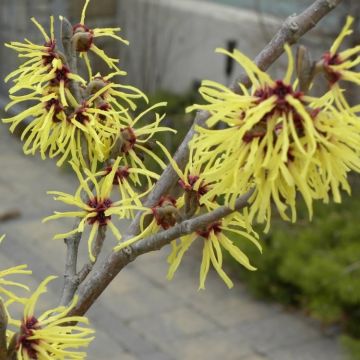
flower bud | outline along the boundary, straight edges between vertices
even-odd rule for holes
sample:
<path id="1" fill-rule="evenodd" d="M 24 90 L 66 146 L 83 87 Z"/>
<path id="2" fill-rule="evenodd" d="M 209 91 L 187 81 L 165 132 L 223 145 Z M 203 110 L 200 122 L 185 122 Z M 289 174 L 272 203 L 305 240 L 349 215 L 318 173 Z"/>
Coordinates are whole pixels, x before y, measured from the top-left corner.
<path id="1" fill-rule="evenodd" d="M 93 40 L 93 36 L 90 32 L 86 32 L 78 31 L 77 33 L 76 31 L 72 37 L 72 41 L 76 51 L 79 52 L 87 52 L 90 48 L 92 44 Z"/>
<path id="2" fill-rule="evenodd" d="M 151 209 L 157 224 L 161 226 L 165 230 L 175 225 L 179 219 L 179 215 L 178 211 L 176 207 L 176 200 L 169 196 L 164 196 L 159 200 L 158 204 Z"/>
<path id="3" fill-rule="evenodd" d="M 312 61 L 310 51 L 306 47 L 302 45 L 298 47 L 296 55 L 296 70 L 299 82 L 300 91 L 307 92 L 314 77 L 315 73 L 315 63 L 316 62 Z"/>

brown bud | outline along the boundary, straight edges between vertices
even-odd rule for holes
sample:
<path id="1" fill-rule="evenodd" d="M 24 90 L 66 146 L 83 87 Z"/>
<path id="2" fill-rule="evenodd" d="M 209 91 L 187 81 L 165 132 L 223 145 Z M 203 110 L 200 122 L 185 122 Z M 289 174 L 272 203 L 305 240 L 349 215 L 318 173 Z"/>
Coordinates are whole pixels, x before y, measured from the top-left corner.
<path id="1" fill-rule="evenodd" d="M 100 78 L 96 78 L 89 82 L 88 86 L 87 84 L 86 92 L 87 96 L 93 95 L 94 94 L 98 91 L 100 90 L 108 84 L 102 79 Z"/>
<path id="2" fill-rule="evenodd" d="M 189 190 L 191 191 L 185 191 L 185 198 L 184 217 L 188 219 L 193 216 L 196 212 L 199 206 L 199 199 L 198 192 L 193 190 Z"/>
<path id="3" fill-rule="evenodd" d="M 312 61 L 310 51 L 304 46 L 300 45 L 297 49 L 296 58 L 296 70 L 299 81 L 299 87 L 301 92 L 307 92 L 315 75 L 315 63 L 316 62 Z"/>
<path id="4" fill-rule="evenodd" d="M 152 208 L 153 215 L 158 225 L 159 225 L 165 230 L 175 225 L 181 219 L 177 208 L 176 207 L 176 200 L 169 196 L 163 196 L 159 201 L 157 205 Z"/>
<path id="5" fill-rule="evenodd" d="M 72 42 L 74 47 L 77 52 L 87 52 L 90 48 L 92 44 L 93 40 L 93 36 L 90 32 L 86 32 L 78 31 L 80 32 L 75 32 L 73 36 L 72 37 Z"/>
<path id="6" fill-rule="evenodd" d="M 128 128 L 121 129 L 120 139 L 121 138 L 120 144 L 121 148 L 120 149 L 122 153 L 128 153 L 134 146 L 136 142 L 136 136 L 133 129 L 130 127 L 126 127 Z"/>

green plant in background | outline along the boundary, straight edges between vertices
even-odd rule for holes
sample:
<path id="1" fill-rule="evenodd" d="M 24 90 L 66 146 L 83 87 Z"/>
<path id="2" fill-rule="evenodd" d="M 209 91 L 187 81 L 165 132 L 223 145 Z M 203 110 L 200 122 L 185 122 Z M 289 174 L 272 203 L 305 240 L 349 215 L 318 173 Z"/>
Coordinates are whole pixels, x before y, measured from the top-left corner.
<path id="1" fill-rule="evenodd" d="M 320 320 L 323 325 L 332 325 L 343 330 L 342 343 L 356 359 L 359 359 L 360 347 L 360 245 L 359 241 L 360 225 L 358 218 L 360 203 L 359 193 L 354 196 L 343 200 L 342 204 L 325 205 L 317 203 L 315 207 L 316 216 L 311 224 L 306 218 L 305 210 L 300 211 L 299 222 L 295 225 L 289 225 L 283 222 L 275 221 L 269 234 L 265 236 L 263 246 L 263 254 L 259 255 L 253 248 L 245 243 L 241 244 L 259 270 L 258 272 L 248 272 L 240 270 L 240 275 L 258 297 L 279 301 L 288 306 L 299 306 L 309 315 Z"/>

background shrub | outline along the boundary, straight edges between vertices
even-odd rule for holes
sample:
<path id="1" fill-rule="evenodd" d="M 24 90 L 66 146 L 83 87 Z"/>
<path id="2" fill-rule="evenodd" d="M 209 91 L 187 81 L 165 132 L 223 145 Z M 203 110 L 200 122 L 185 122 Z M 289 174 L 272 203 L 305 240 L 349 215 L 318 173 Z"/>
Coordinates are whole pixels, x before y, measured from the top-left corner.
<path id="1" fill-rule="evenodd" d="M 240 244 L 258 268 L 258 272 L 248 272 L 237 266 L 236 270 L 254 293 L 261 298 L 274 300 L 289 306 L 300 307 L 307 314 L 320 320 L 323 325 L 341 329 L 345 335 L 342 338 L 342 342 L 353 355 L 354 359 L 360 359 L 360 231 L 359 211 L 360 207 L 360 191 L 355 190 L 352 198 L 344 195 L 343 204 L 324 205 L 319 203 L 315 205 L 314 219 L 311 223 L 305 216 L 306 210 L 299 212 L 299 220 L 297 224 L 284 223 L 275 219 L 272 229 L 269 234 L 262 234 L 264 251 L 261 256 L 251 244 Z M 354 190 L 359 181 L 354 181 Z"/>

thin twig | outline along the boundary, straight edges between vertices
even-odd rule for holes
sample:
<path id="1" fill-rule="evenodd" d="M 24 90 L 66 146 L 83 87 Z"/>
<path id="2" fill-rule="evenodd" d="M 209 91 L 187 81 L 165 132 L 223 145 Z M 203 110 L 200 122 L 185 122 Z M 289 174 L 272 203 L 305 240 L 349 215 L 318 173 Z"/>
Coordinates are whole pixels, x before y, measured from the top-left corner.
<path id="1" fill-rule="evenodd" d="M 79 285 L 79 280 L 77 276 L 77 267 L 78 251 L 82 233 L 78 232 L 70 237 L 64 239 L 66 246 L 66 258 L 64 276 L 64 282 L 63 289 L 61 295 L 60 301 L 60 305 L 66 305 L 72 300 L 73 296 L 77 289 Z M 78 228 L 80 220 L 76 220 L 74 225 L 74 229 Z"/>
<path id="2" fill-rule="evenodd" d="M 75 74 L 78 74 L 77 67 L 77 55 L 76 50 L 74 44 L 72 40 L 73 34 L 73 27 L 66 17 L 61 17 L 61 36 L 64 52 L 67 62 L 70 71 Z M 72 80 L 69 84 L 69 89 L 70 87 L 71 92 L 77 101 L 79 104 L 82 100 L 80 88 L 78 82 Z"/>
<path id="3" fill-rule="evenodd" d="M 105 240 L 107 227 L 105 226 L 101 226 L 98 231 L 97 234 L 94 245 L 93 249 L 93 253 L 95 260 L 96 261 L 91 261 L 87 262 L 77 274 L 78 282 L 80 284 L 82 283 L 93 268 L 97 260 L 99 255 L 101 252 L 104 241 Z"/>
<path id="4" fill-rule="evenodd" d="M 224 206 L 218 208 L 210 212 L 179 223 L 167 230 L 162 231 L 146 238 L 123 250 L 117 253 L 113 252 L 102 262 L 100 270 L 91 274 L 91 281 L 97 279 L 96 284 L 100 284 L 91 288 L 89 292 L 81 293 L 79 300 L 75 307 L 70 311 L 69 315 L 80 314 L 84 314 L 98 297 L 119 271 L 139 256 L 152 251 L 159 250 L 164 246 L 168 244 L 173 240 L 181 236 L 191 233 L 200 228 L 218 220 L 236 211 L 239 211 L 245 207 L 253 191 L 251 190 L 246 194 L 238 198 L 236 201 L 234 210 Z"/>
<path id="5" fill-rule="evenodd" d="M 66 259 L 64 275 L 64 284 L 60 299 L 60 305 L 67 305 L 71 300 L 79 285 L 79 279 L 77 275 L 77 263 L 79 246 L 82 234 L 80 233 L 76 233 L 69 238 L 64 239 L 67 248 L 66 251 Z M 71 72 L 77 74 L 77 58 L 75 49 L 72 41 L 73 29 L 71 24 L 65 17 L 61 17 L 61 38 L 63 46 L 65 58 L 66 58 L 67 64 Z M 80 103 L 81 101 L 81 94 L 79 84 L 75 81 L 70 81 L 70 90 L 75 98 Z M 79 226 L 81 219 L 76 219 L 73 229 L 75 229 Z M 84 199 L 85 203 L 89 199 Z"/>
<path id="6" fill-rule="evenodd" d="M 169 242 L 177 233 L 183 231 L 182 226 L 187 230 L 187 226 L 179 224 L 175 227 L 145 240 L 140 243 L 130 247 L 130 251 L 125 249 L 117 253 L 112 253 L 107 256 L 99 266 L 99 270 L 92 272 L 85 282 L 79 288 L 79 299 L 76 305 L 71 311 L 72 315 L 83 315 L 100 295 L 122 268 L 141 254 L 151 250 L 159 248 Z M 294 43 L 304 34 L 313 27 L 328 13 L 343 0 L 316 0 L 313 4 L 297 16 L 292 16 L 286 20 L 270 42 L 260 53 L 255 59 L 256 64 L 263 70 L 266 70 L 283 52 L 284 43 Z M 161 177 L 148 199 L 147 204 L 153 204 L 159 199 L 161 195 L 167 192 L 177 180 L 177 176 L 169 165 Z M 190 130 L 174 157 L 175 160 L 182 168 L 188 159 L 188 143 L 194 135 L 194 125 Z M 192 221 L 201 223 L 202 219 L 208 219 L 219 215 L 224 216 L 229 213 L 230 209 L 221 207 L 213 212 L 191 220 L 187 220 L 186 224 Z M 139 224 L 139 215 L 134 220 L 129 228 L 130 232 L 127 238 L 131 237 L 138 232 Z M 200 124 L 205 121 L 208 116 L 207 112 L 198 112 L 195 120 L 195 124 Z M 247 77 L 242 74 L 237 82 L 248 83 Z M 233 87 L 235 92 L 241 91 L 239 86 L 236 82 Z M 241 205 L 242 198 L 238 200 Z"/>

